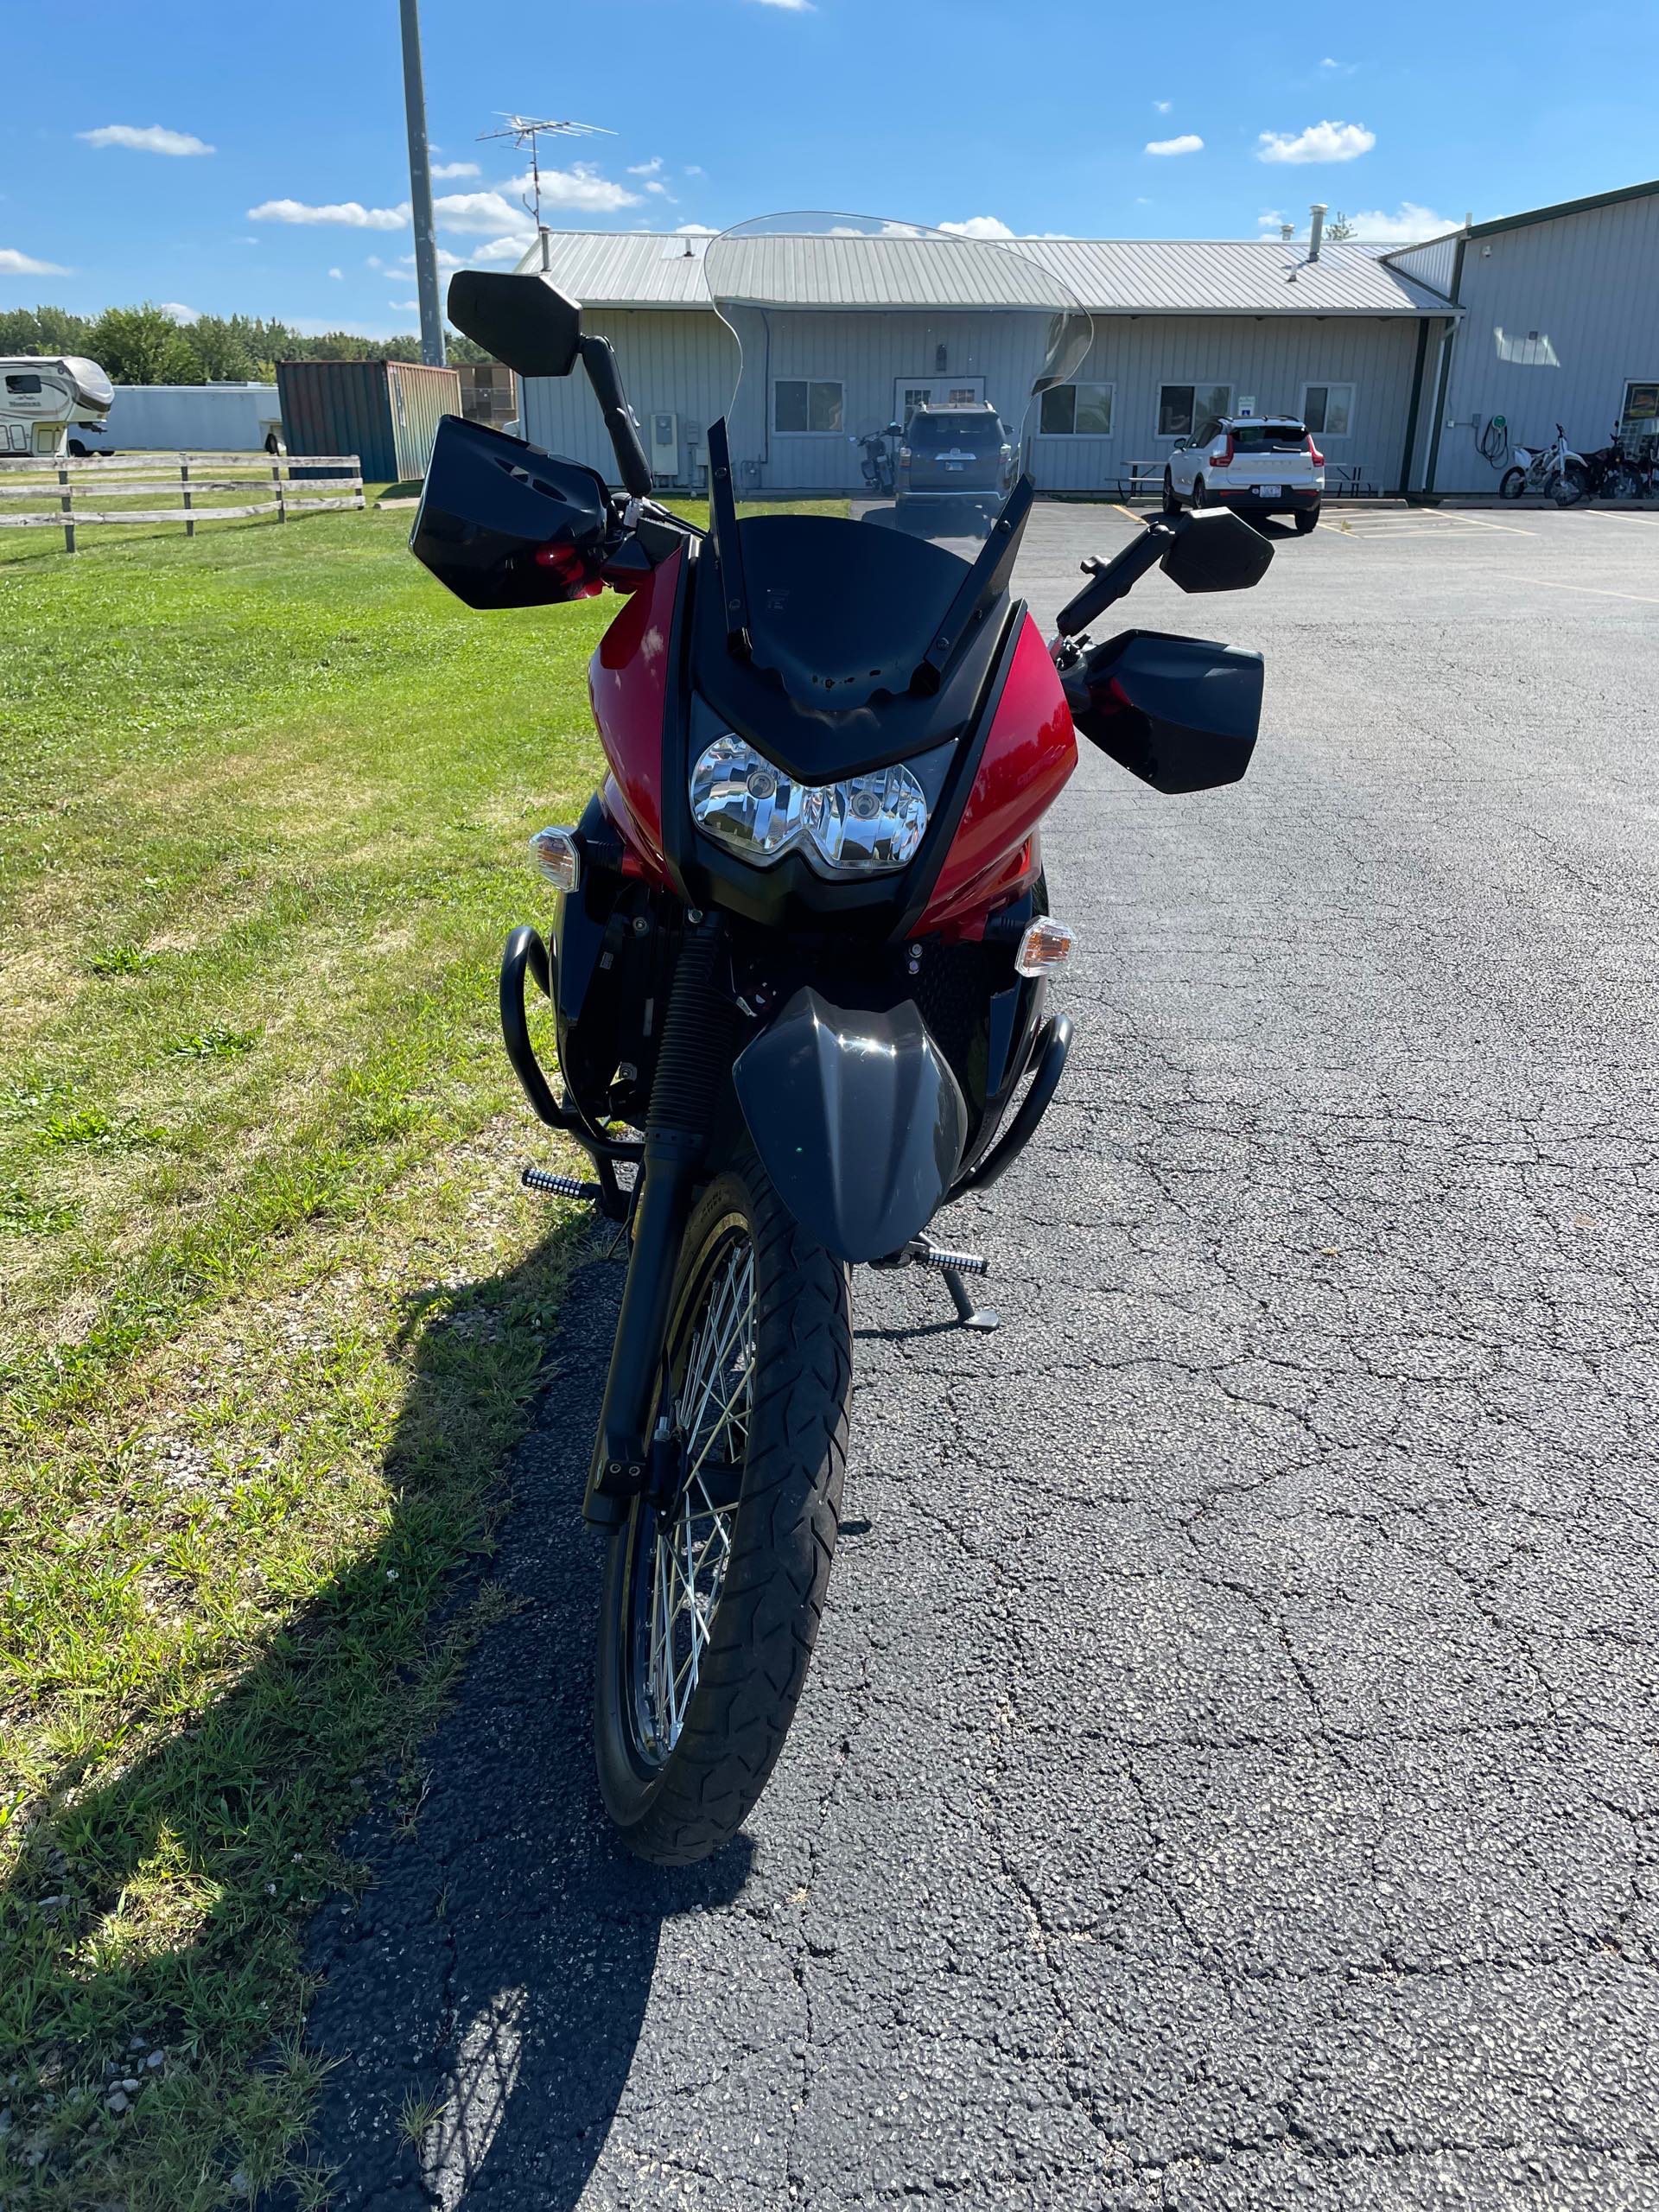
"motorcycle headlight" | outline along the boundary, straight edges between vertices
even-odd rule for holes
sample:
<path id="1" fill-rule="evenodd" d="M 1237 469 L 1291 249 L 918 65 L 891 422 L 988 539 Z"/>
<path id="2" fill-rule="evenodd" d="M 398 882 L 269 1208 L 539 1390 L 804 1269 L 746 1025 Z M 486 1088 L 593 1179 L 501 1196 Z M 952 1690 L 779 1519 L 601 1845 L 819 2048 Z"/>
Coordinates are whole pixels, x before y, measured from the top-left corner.
<path id="1" fill-rule="evenodd" d="M 690 805 L 696 825 L 758 865 L 767 866 L 803 843 L 810 863 L 826 875 L 896 871 L 908 863 L 918 849 L 929 819 L 926 793 L 912 771 L 901 764 L 818 786 L 799 785 L 736 734 L 728 733 L 706 748 L 691 769 Z"/>

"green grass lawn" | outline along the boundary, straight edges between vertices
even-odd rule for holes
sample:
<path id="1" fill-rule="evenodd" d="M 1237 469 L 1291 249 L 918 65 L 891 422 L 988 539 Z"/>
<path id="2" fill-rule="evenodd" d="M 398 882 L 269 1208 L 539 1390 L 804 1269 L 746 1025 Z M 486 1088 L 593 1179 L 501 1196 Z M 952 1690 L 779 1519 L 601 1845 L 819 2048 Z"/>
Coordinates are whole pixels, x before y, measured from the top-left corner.
<path id="1" fill-rule="evenodd" d="M 352 1874 L 334 1841 L 384 1780 L 418 1802 L 420 1741 L 470 1639 L 503 1603 L 486 1567 L 503 1460 L 529 1415 L 572 1234 L 571 1216 L 517 1194 L 513 1163 L 553 1152 L 518 1100 L 497 1038 L 493 975 L 506 929 L 547 909 L 522 860 L 528 831 L 575 816 L 594 778 L 584 663 L 615 601 L 493 618 L 467 614 L 407 557 L 407 512 L 84 538 L 73 559 L 29 531 L 0 538 L 0 2077 L 12 2125 L 0 2138 L 0 2204 L 183 2212 L 237 2202 L 282 2169 L 308 2100 L 299 1946 L 308 1907 Z M 432 1627 L 434 1601 L 470 1559 L 466 1603 Z"/>

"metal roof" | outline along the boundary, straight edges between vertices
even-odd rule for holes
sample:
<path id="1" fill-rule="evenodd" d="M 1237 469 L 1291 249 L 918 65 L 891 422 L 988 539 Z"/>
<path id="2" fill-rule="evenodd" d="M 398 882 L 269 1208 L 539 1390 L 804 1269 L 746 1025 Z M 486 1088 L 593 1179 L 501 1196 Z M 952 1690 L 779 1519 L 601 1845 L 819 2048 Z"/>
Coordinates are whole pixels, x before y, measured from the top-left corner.
<path id="1" fill-rule="evenodd" d="M 1472 238 L 1487 237 L 1512 229 L 1584 213 L 1659 194 L 1659 180 L 1654 180 L 1475 224 L 1469 228 L 1468 235 Z"/>
<path id="2" fill-rule="evenodd" d="M 743 257 L 735 266 L 750 296 L 823 309 L 1034 304 L 1019 279 L 1021 257 L 1058 277 L 1096 315 L 1444 316 L 1448 303 L 1360 244 L 1326 242 L 1317 262 L 1308 261 L 1304 245 L 1271 241 L 1132 241 L 1019 238 L 1007 253 L 978 242 L 918 238 L 768 237 L 734 241 Z M 557 283 L 575 298 L 594 308 L 707 308 L 703 255 L 709 241 L 700 236 L 555 232 L 548 234 L 549 265 Z M 539 265 L 534 248 L 522 266 Z"/>

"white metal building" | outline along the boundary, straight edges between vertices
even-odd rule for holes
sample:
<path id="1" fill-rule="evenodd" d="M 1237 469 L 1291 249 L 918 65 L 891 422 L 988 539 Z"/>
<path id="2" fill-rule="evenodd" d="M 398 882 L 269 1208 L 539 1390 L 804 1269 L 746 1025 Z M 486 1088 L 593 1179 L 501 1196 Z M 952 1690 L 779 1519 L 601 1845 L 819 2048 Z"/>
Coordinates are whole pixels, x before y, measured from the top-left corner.
<path id="1" fill-rule="evenodd" d="M 1427 244 L 1390 250 L 1316 242 L 1018 239 L 1014 247 L 1062 279 L 1095 317 L 1095 343 L 1071 385 L 1045 397 L 1023 457 L 1041 492 L 1116 495 L 1135 478 L 1159 474 L 1176 440 L 1209 413 L 1289 411 L 1306 419 L 1337 478 L 1370 490 L 1493 491 L 1497 476 L 1478 448 L 1493 413 L 1505 414 L 1516 440 L 1546 438 L 1560 418 L 1575 442 L 1604 444 L 1615 421 L 1659 400 L 1659 181 L 1462 229 Z M 773 322 L 772 356 L 762 371 L 766 410 L 742 441 L 740 492 L 764 496 L 856 490 L 861 481 L 855 436 L 903 415 L 907 400 L 961 388 L 950 314 L 930 276 L 927 238 L 816 240 L 801 260 L 798 307 Z M 543 242 L 554 278 L 583 304 L 586 326 L 611 338 L 657 474 L 665 486 L 701 485 L 705 429 L 730 403 L 737 351 L 709 302 L 700 238 L 644 233 L 546 232 Z M 610 472 L 613 462 L 585 380 L 524 382 L 521 423 L 531 442 Z"/>
<path id="2" fill-rule="evenodd" d="M 1659 180 L 1471 226 L 1389 257 L 1406 276 L 1444 298 L 1449 319 L 1435 345 L 1433 401 L 1421 407 L 1410 487 L 1443 493 L 1491 493 L 1505 459 L 1506 443 L 1545 444 L 1559 420 L 1580 451 L 1605 446 L 1615 433 L 1659 435 Z"/>
<path id="3" fill-rule="evenodd" d="M 1020 240 L 1018 252 L 1042 263 L 1070 287 L 1096 319 L 1095 343 L 1073 385 L 1045 399 L 1025 456 L 1039 490 L 1077 493 L 1115 491 L 1135 468 L 1160 467 L 1175 441 L 1210 412 L 1300 410 L 1319 435 L 1329 458 L 1379 487 L 1399 483 L 1414 373 L 1449 305 L 1364 246 L 1250 241 L 1179 243 Z M 850 490 L 861 483 L 855 436 L 902 415 L 907 401 L 957 388 L 950 309 L 928 301 L 929 240 L 810 240 L 797 313 L 773 322 L 779 337 L 766 370 L 770 415 L 739 489 L 760 495 Z M 587 327 L 612 339 L 657 472 L 665 484 L 698 485 L 705 426 L 728 406 L 736 371 L 736 347 L 708 302 L 700 241 L 652 234 L 550 233 L 547 264 L 563 289 L 582 302 Z M 525 381 L 524 434 L 534 442 L 608 470 L 611 461 L 596 410 L 582 382 Z"/>

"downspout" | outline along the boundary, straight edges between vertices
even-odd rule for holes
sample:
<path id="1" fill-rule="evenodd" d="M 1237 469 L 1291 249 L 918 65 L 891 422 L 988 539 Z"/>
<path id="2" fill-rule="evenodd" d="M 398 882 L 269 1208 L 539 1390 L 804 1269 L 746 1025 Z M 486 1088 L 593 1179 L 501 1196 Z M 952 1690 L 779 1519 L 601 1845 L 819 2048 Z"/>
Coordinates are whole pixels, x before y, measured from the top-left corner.
<path id="1" fill-rule="evenodd" d="M 1430 317 L 1420 317 L 1414 377 L 1401 469 L 1401 493 L 1408 495 L 1412 458 L 1414 450 L 1427 346 Z"/>
<path id="2" fill-rule="evenodd" d="M 1438 379 L 1434 419 L 1423 489 L 1427 496 L 1433 493 L 1457 325 L 1454 319 L 1448 318 Z M 1454 306 L 1461 305 L 1460 286 L 1468 234 L 1466 231 L 1459 239 L 1454 261 L 1452 301 Z"/>

